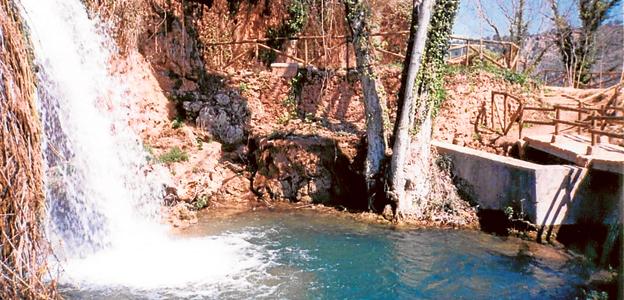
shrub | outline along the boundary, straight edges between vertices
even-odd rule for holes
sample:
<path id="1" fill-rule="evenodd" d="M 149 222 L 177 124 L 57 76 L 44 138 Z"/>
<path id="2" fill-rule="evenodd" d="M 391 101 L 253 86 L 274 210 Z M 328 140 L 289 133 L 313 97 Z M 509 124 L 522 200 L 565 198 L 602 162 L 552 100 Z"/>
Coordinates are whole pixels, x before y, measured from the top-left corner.
<path id="1" fill-rule="evenodd" d="M 159 156 L 159 161 L 163 163 L 170 163 L 177 162 L 188 161 L 189 158 L 187 153 L 179 148 L 179 147 L 176 146 L 172 148 L 167 152 Z"/>
<path id="2" fill-rule="evenodd" d="M 202 195 L 198 197 L 197 197 L 194 205 L 196 210 L 199 210 L 208 206 L 209 203 L 207 195 Z"/>
<path id="3" fill-rule="evenodd" d="M 178 129 L 182 127 L 184 125 L 183 120 L 181 117 L 176 117 L 176 118 L 172 123 L 172 128 L 174 129 Z"/>
<path id="4" fill-rule="evenodd" d="M 242 82 L 239 84 L 239 88 L 242 93 L 244 93 L 248 91 L 249 90 L 249 86 L 246 83 Z"/>

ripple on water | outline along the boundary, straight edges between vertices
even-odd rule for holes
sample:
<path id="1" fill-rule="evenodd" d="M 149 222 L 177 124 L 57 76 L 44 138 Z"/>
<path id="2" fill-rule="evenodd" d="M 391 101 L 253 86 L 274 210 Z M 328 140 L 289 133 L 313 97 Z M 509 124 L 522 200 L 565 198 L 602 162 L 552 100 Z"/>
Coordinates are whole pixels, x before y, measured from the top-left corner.
<path id="1" fill-rule="evenodd" d="M 194 229 L 171 241 L 85 259 L 68 265 L 73 277 L 65 281 L 69 297 L 107 298 L 112 295 L 133 299 L 150 298 L 251 298 L 322 299 L 330 298 L 433 299 L 477 298 L 482 299 L 563 299 L 575 296 L 578 292 L 575 287 L 582 281 L 581 268 L 575 265 L 523 254 L 527 242 L 514 239 L 507 240 L 477 232 L 427 229 L 423 230 L 394 230 L 380 226 L 364 224 L 340 218 L 321 216 L 310 213 L 280 213 L 259 212 L 222 219 L 204 220 Z"/>

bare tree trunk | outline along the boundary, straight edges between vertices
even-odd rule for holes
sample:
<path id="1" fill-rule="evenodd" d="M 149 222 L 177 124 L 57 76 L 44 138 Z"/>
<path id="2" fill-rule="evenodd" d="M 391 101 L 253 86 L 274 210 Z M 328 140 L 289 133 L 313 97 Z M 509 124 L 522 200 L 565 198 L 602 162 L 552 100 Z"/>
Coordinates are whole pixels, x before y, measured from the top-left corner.
<path id="1" fill-rule="evenodd" d="M 522 50 L 526 39 L 528 34 L 528 22 L 525 20 L 526 0 L 519 0 L 516 2 L 511 2 L 514 3 L 513 18 L 510 22 L 510 27 L 509 31 L 510 35 L 510 41 L 516 44 Z"/>
<path id="2" fill-rule="evenodd" d="M 421 65 L 421 61 L 425 47 L 429 25 L 431 18 L 431 13 L 435 0 L 424 0 L 420 5 L 420 9 L 416 6 L 412 7 L 415 10 L 419 9 L 418 16 L 418 27 L 415 33 L 414 42 L 410 56 L 410 60 L 409 65 L 405 66 L 407 68 L 404 92 L 404 97 L 402 100 L 402 107 L 397 118 L 398 125 L 395 138 L 394 137 L 393 153 L 390 165 L 389 179 L 390 185 L 389 197 L 396 203 L 396 213 L 399 217 L 410 205 L 409 200 L 405 196 L 405 185 L 406 183 L 404 167 L 409 153 L 411 138 L 409 132 L 412 127 L 414 122 L 413 118 L 415 109 L 414 100 L 416 76 L 418 75 Z M 418 107 L 419 112 L 425 113 L 429 119 L 429 114 L 427 107 Z M 426 105 L 426 101 L 418 101 L 422 104 Z"/>
<path id="3" fill-rule="evenodd" d="M 407 44 L 406 55 L 404 59 L 401 77 L 401 84 L 398 92 L 397 101 L 397 117 L 393 125 L 393 129 L 392 134 L 389 140 L 389 147 L 393 149 L 399 126 L 398 117 L 403 108 L 403 102 L 405 98 L 406 87 L 408 86 L 407 81 L 407 74 L 409 69 L 408 67 L 410 64 L 414 46 L 414 40 L 416 36 L 416 32 L 418 27 L 418 8 L 423 0 L 413 0 L 413 7 L 417 9 L 412 10 L 411 18 L 410 31 Z"/>
<path id="4" fill-rule="evenodd" d="M 382 88 L 378 81 L 372 66 L 373 61 L 371 54 L 375 50 L 370 43 L 369 36 L 368 19 L 370 16 L 370 8 L 361 0 L 345 0 L 345 5 L 348 22 L 352 32 L 352 42 L 354 47 L 356 59 L 357 69 L 362 87 L 365 105 L 365 109 L 367 130 L 367 155 L 365 165 L 365 176 L 368 198 L 368 210 L 374 210 L 373 206 L 375 199 L 384 197 L 382 169 L 385 159 L 385 153 L 387 145 L 384 124 L 384 106 L 378 94 L 378 89 Z"/>

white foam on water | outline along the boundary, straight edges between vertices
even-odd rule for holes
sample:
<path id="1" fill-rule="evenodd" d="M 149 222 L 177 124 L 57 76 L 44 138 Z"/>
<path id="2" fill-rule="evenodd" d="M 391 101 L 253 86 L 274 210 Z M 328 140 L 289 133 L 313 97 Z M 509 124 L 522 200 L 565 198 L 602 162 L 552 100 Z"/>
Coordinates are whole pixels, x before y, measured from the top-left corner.
<path id="1" fill-rule="evenodd" d="M 96 284 L 100 286 L 122 286 L 145 290 L 193 286 L 197 288 L 205 287 L 217 284 L 225 284 L 245 286 L 245 277 L 254 272 L 258 272 L 263 268 L 266 257 L 262 257 L 262 251 L 239 237 L 224 236 L 173 240 L 160 236 L 154 236 L 150 239 L 141 238 L 139 243 L 130 243 L 123 246 L 104 250 L 83 259 L 70 260 L 63 266 L 73 283 L 85 286 Z"/>

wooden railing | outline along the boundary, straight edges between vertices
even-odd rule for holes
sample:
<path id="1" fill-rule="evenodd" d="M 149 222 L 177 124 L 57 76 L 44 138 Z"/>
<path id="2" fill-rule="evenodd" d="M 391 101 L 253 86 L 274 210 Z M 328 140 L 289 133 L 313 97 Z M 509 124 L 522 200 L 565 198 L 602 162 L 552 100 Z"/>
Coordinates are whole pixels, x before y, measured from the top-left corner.
<path id="1" fill-rule="evenodd" d="M 589 72 L 589 83 L 580 86 L 584 88 L 603 88 L 607 86 L 610 86 L 618 82 L 621 78 L 623 72 Z M 556 86 L 571 86 L 570 73 L 560 70 L 546 69 L 537 73 L 535 77 L 541 78 L 545 85 Z"/>
<path id="2" fill-rule="evenodd" d="M 456 36 L 450 36 L 450 45 L 448 53 L 447 63 L 452 64 L 457 64 L 470 65 L 475 58 L 487 61 L 501 68 L 511 69 L 515 71 L 519 60 L 519 47 L 515 44 L 511 42 L 479 39 L 474 39 Z M 492 53 L 500 54 L 500 57 L 493 56 Z"/>
<path id="3" fill-rule="evenodd" d="M 492 129 L 495 129 L 495 114 L 499 125 L 503 135 L 507 135 L 507 134 L 512 127 L 515 122 L 518 122 L 519 118 L 521 118 L 524 106 L 524 102 L 516 96 L 503 92 L 492 91 L 491 96 L 491 102 L 490 106 L 491 110 L 491 119 Z M 496 96 L 502 96 L 503 98 L 502 119 L 501 117 L 501 113 L 496 101 Z M 512 102 L 516 105 L 516 109 L 512 111 L 511 107 Z"/>
<path id="4" fill-rule="evenodd" d="M 213 47 L 217 50 L 217 67 L 221 69 L 226 68 L 235 63 L 247 54 L 253 51 L 255 59 L 260 60 L 260 49 L 265 49 L 279 56 L 287 58 L 306 67 L 311 66 L 316 67 L 319 62 L 324 58 L 333 56 L 340 50 L 345 56 L 345 63 L 344 68 L 348 69 L 353 66 L 350 62 L 353 51 L 351 44 L 351 37 L 347 35 L 329 35 L 323 36 L 319 35 L 317 36 L 299 36 L 291 37 L 259 38 L 245 39 L 234 41 L 218 41 L 207 43 L 204 46 Z M 281 41 L 285 43 L 290 41 L 301 42 L 303 46 L 302 50 L 299 44 L 294 49 L 294 53 L 288 53 L 285 51 L 271 47 L 268 44 L 275 41 Z M 385 49 L 379 45 L 374 45 L 375 50 L 381 53 L 402 61 L 404 58 L 404 53 L 398 53 Z M 380 32 L 370 34 L 370 37 L 405 36 L 409 35 L 409 31 L 397 31 L 395 32 Z M 225 52 L 231 53 L 230 58 L 225 58 Z M 235 46 L 242 46 L 241 49 L 234 49 Z M 317 45 L 322 45 L 320 49 L 315 49 Z M 328 67 L 325 63 L 323 66 Z"/>
<path id="5" fill-rule="evenodd" d="M 552 144 L 556 141 L 557 137 L 562 131 L 562 125 L 570 126 L 564 130 L 576 129 L 576 134 L 588 133 L 591 138 L 591 146 L 595 146 L 601 136 L 605 136 L 624 140 L 624 134 L 609 131 L 608 127 L 614 125 L 624 125 L 624 108 L 607 105 L 596 107 L 589 106 L 579 101 L 576 107 L 561 105 L 555 105 L 552 107 L 537 107 L 525 105 L 525 101 L 515 96 L 505 92 L 492 91 L 491 95 L 490 114 L 492 129 L 496 131 L 495 116 L 503 136 L 507 135 L 514 124 L 518 123 L 518 135 L 521 140 L 524 124 L 548 125 L 554 127 L 554 131 L 551 140 Z M 554 117 L 548 117 L 544 119 L 526 119 L 526 113 L 530 111 L 537 111 L 554 113 Z M 576 112 L 576 120 L 566 120 L 562 118 L 562 112 Z M 496 100 L 499 97 L 503 97 L 503 112 L 501 113 Z M 588 154 L 592 151 L 589 147 Z M 515 106 L 513 110 L 511 104 Z"/>
<path id="6" fill-rule="evenodd" d="M 204 44 L 207 47 L 211 47 L 216 51 L 213 60 L 217 68 L 224 69 L 236 63 L 246 55 L 253 54 L 256 60 L 260 59 L 260 49 L 264 49 L 273 53 L 278 56 L 287 58 L 305 67 L 312 66 L 330 67 L 327 62 L 323 63 L 323 59 L 331 58 L 337 54 L 344 55 L 344 68 L 348 69 L 352 67 L 353 50 L 351 45 L 351 37 L 347 35 L 319 36 L 306 36 L 244 39 L 235 41 L 216 41 Z M 463 57 L 469 57 L 478 55 L 481 59 L 485 59 L 502 68 L 510 68 L 515 69 L 518 61 L 519 47 L 511 42 L 473 39 L 459 36 L 450 36 L 450 52 L 461 52 Z M 403 62 L 405 56 L 403 52 L 406 44 L 409 31 L 396 31 L 394 32 L 381 32 L 369 34 L 371 38 L 390 37 L 399 37 L 401 45 L 395 46 L 399 51 L 388 49 L 381 44 L 373 42 L 374 50 L 393 61 Z M 295 41 L 299 43 L 292 49 L 294 53 L 270 47 L 269 43 L 275 41 Z M 489 54 L 493 52 L 498 53 L 501 57 L 495 57 Z M 457 57 L 449 56 L 447 60 L 451 61 Z"/>

